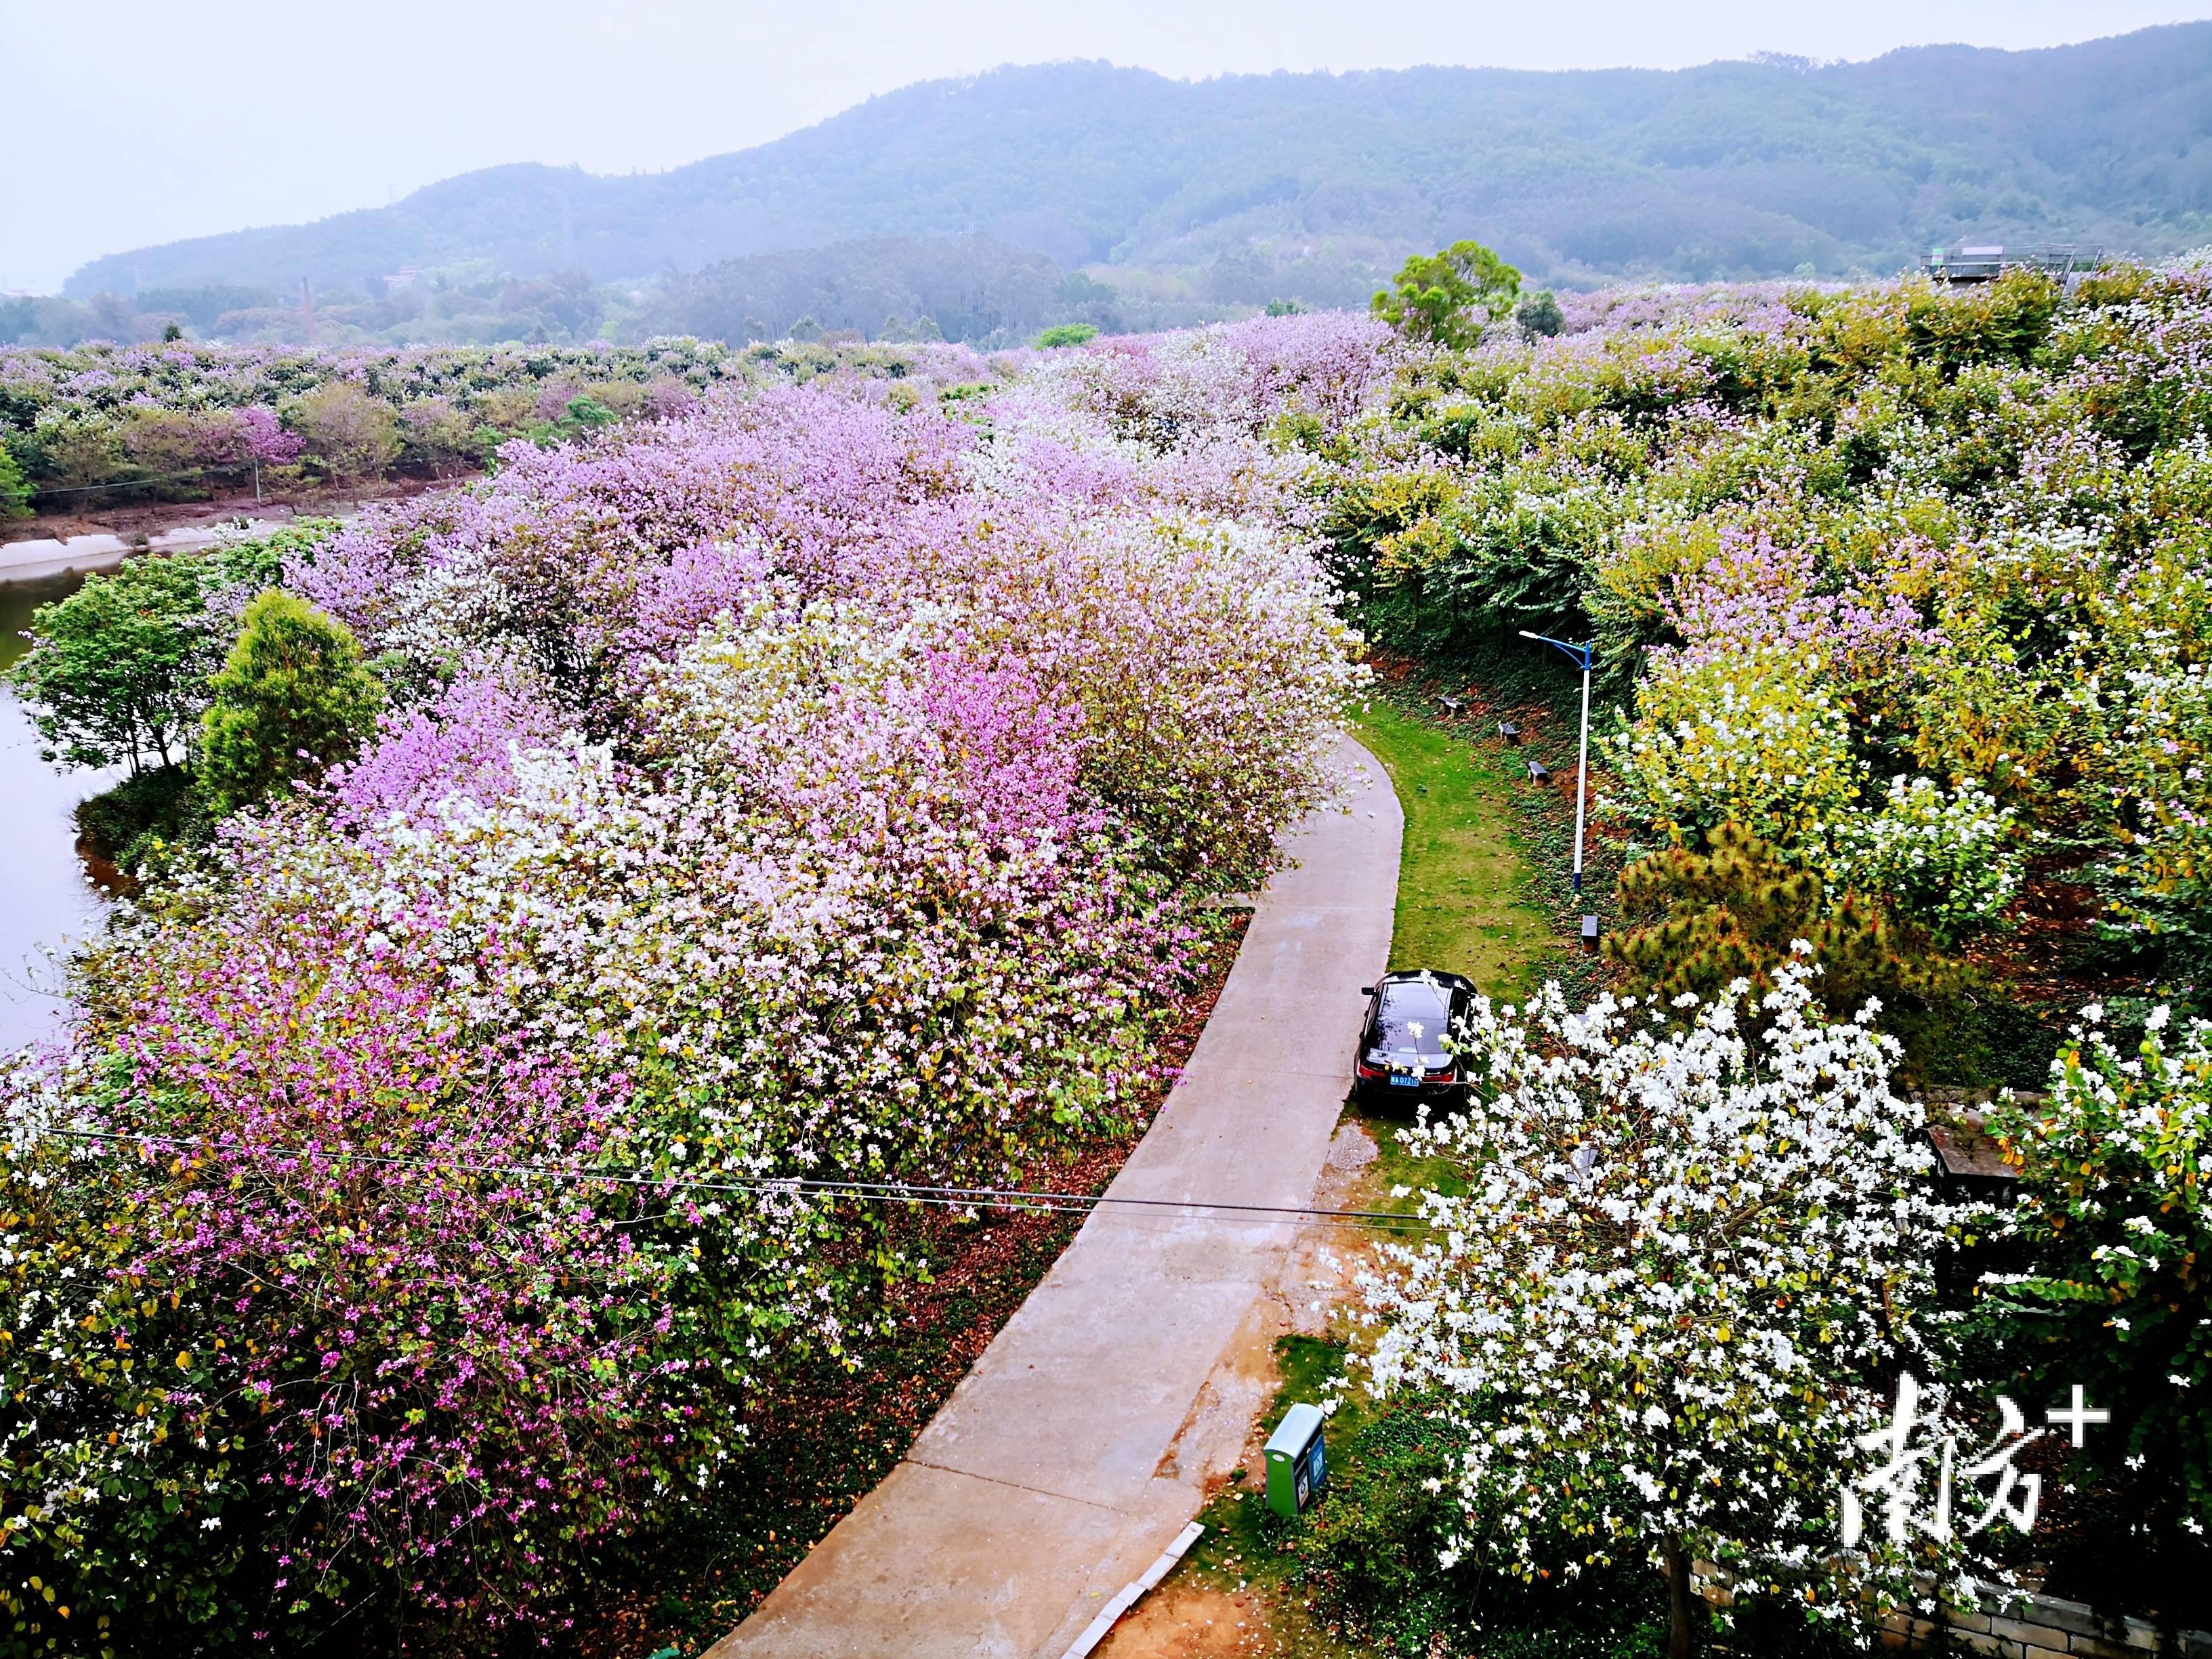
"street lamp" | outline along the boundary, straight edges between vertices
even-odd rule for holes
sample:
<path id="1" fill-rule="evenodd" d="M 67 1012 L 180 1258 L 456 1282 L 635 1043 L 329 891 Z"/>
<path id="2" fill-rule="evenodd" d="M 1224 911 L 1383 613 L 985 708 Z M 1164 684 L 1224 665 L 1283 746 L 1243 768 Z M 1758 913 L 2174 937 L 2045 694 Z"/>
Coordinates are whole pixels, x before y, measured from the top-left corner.
<path id="1" fill-rule="evenodd" d="M 1582 673 L 1582 707 L 1578 759 L 1573 882 L 1573 890 L 1579 895 L 1583 886 L 1588 739 L 1593 646 L 1571 644 L 1524 629 L 1519 630 L 1522 637 L 1557 647 L 1577 663 Z"/>

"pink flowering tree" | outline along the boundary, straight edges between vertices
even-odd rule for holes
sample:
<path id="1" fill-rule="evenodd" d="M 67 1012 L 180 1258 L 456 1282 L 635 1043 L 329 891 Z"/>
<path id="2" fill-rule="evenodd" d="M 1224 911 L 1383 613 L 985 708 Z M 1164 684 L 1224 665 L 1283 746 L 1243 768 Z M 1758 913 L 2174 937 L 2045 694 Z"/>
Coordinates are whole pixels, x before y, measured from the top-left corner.
<path id="1" fill-rule="evenodd" d="M 1224 404 L 1202 432 L 1125 447 L 1078 377 L 1016 385 L 1004 442 L 919 399 L 904 411 L 860 383 L 660 399 L 661 413 L 564 448 L 511 447 L 482 485 L 367 512 L 331 537 L 283 549 L 282 584 L 352 629 L 390 696 L 372 740 L 318 787 L 233 816 L 206 861 L 152 884 L 82 963 L 80 1015 L 65 1050 L 10 1085 L 27 1133 L 15 1192 L 46 1239 L 15 1311 L 52 1340 L 0 1359 L 20 1407 L 0 1437 L 43 1496 L 0 1513 L 0 1551 L 136 1639 L 154 1608 L 227 1632 L 301 1641 L 341 1625 L 443 1650 L 552 1637 L 611 1541 L 672 1524 L 738 1445 L 762 1383 L 811 1357 L 846 1358 L 883 1328 L 885 1285 L 927 1268 L 901 1214 L 798 1182 L 1015 1182 L 1135 1121 L 1157 1075 L 1158 1024 L 1198 962 L 1200 892 L 1264 880 L 1279 830 L 1329 795 L 1322 749 L 1358 677 L 1332 584 L 1285 517 L 1296 477 L 1257 434 L 1284 408 L 1340 425 L 1384 382 L 1370 333 L 1309 326 L 1227 331 L 1170 345 L 1161 408 Z M 362 398 L 462 398 L 434 364 L 374 360 L 339 377 Z M 994 372 L 954 348 L 919 350 L 952 380 Z M 101 1471 L 136 1456 L 128 1493 Z M 132 1368 L 101 1369 L 118 1337 Z"/>

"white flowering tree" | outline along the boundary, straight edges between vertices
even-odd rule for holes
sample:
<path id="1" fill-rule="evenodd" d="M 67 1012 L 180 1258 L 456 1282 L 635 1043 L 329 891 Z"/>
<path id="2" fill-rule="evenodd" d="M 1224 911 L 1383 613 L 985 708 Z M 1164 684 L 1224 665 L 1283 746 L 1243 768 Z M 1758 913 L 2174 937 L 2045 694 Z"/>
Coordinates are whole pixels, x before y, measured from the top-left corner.
<path id="1" fill-rule="evenodd" d="M 1386 1249 L 1387 1267 L 1364 1286 L 1377 1339 L 1366 1360 L 1374 1389 L 1426 1395 L 1465 1441 L 1455 1478 L 1464 1525 L 1447 1543 L 1444 1565 L 1480 1547 L 1503 1569 L 1526 1576 L 1564 1538 L 1575 1565 L 1656 1555 L 1671 1581 L 1674 1653 L 1688 1652 L 1692 1561 L 1705 1559 L 1834 1616 L 1870 1589 L 1905 1592 L 1911 1570 L 1942 1563 L 1876 1543 L 1843 1565 L 1838 1550 L 1838 1481 L 1887 1414 L 1881 1395 L 1898 1368 L 1927 1358 L 1931 1253 L 1941 1230 L 1917 1108 L 1889 1088 L 1895 1045 L 1870 1020 L 1825 1024 L 1815 1012 L 1812 966 L 1788 965 L 1764 1000 L 1766 1035 L 1752 1038 L 1745 982 L 1704 1006 L 1687 995 L 1668 1006 L 1603 997 L 1577 1014 L 1551 984 L 1522 1012 L 1480 999 L 1460 1035 L 1476 1084 L 1466 1111 L 1405 1132 L 1415 1153 L 1449 1159 L 1465 1171 L 1467 1194 L 1421 1194 L 1429 1242 Z"/>
<path id="2" fill-rule="evenodd" d="M 1843 879 L 1866 893 L 1878 895 L 1925 925 L 1941 945 L 1952 945 L 1997 918 L 2020 889 L 2022 861 L 2011 807 L 2002 807 L 1972 779 L 1948 793 L 1930 777 L 1893 778 L 1878 816 L 1846 817 L 1838 823 L 1836 859 Z"/>

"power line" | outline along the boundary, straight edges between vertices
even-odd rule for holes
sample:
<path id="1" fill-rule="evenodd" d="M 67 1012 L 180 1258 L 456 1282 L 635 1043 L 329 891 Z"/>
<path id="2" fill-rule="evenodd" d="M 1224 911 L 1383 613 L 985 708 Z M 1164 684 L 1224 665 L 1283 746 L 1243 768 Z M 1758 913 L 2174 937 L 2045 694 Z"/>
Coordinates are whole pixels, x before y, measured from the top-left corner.
<path id="1" fill-rule="evenodd" d="M 1195 1199 L 1146 1198 L 1103 1194 L 1092 1195 L 1043 1190 L 762 1176 L 706 1179 L 581 1170 L 535 1164 L 486 1164 L 330 1149 L 266 1148 L 260 1152 L 265 1158 L 317 1158 L 461 1175 L 544 1179 L 573 1184 L 649 1188 L 668 1192 L 820 1196 L 954 1208 L 1091 1215 L 1104 1206 L 1126 1206 L 1139 1212 L 1203 1211 L 1224 1219 L 1267 1225 L 1317 1223 L 1357 1225 L 1381 1231 L 1426 1231 L 1431 1224 L 1426 1218 L 1399 1212 Z M 44 1133 L 58 1137 L 116 1146 L 161 1146 L 173 1152 L 223 1152 L 224 1148 L 207 1139 L 82 1129 L 47 1128 Z"/>
<path id="2" fill-rule="evenodd" d="M 235 466 L 217 466 L 200 467 L 167 474 L 116 480 L 106 483 L 62 487 L 32 486 L 33 496 L 106 490 L 123 490 L 153 483 L 247 469 L 251 464 L 242 463 Z"/>

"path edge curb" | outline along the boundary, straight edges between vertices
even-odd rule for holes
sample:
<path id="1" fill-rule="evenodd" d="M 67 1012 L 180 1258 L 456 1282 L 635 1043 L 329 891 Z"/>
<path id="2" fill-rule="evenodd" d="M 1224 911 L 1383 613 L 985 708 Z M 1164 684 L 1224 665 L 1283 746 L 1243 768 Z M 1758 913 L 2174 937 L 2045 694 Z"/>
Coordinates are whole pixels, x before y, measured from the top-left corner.
<path id="1" fill-rule="evenodd" d="M 1143 1575 L 1115 1595 L 1066 1651 L 1061 1659 L 1086 1659 L 1122 1616 L 1166 1576 L 1206 1529 L 1200 1522 L 1188 1522 L 1181 1534 L 1156 1559 Z"/>

